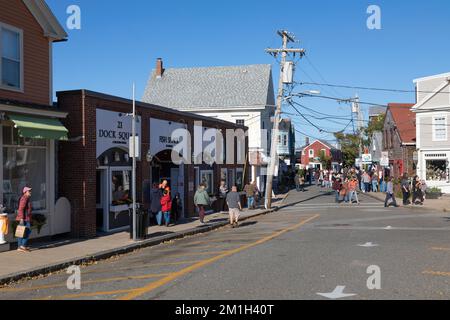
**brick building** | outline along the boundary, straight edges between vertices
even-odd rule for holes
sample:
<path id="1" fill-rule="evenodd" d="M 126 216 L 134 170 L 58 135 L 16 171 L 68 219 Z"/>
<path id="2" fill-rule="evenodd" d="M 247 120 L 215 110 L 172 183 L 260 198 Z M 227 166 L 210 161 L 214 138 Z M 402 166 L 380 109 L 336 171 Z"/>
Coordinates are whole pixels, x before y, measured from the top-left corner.
<path id="1" fill-rule="evenodd" d="M 335 169 L 336 171 L 342 161 L 342 152 L 338 149 L 330 144 L 324 141 L 320 140 L 316 140 L 310 143 L 308 138 L 305 146 L 301 148 L 301 168 L 306 168 Z M 327 157 L 331 157 L 331 168 L 322 168 L 321 159 L 320 159 L 323 154 Z"/>
<path id="2" fill-rule="evenodd" d="M 387 108 L 383 131 L 383 145 L 384 151 L 387 151 L 389 156 L 389 167 L 387 170 L 386 175 L 398 178 L 405 172 L 410 176 L 415 175 L 415 165 L 413 159 L 413 154 L 416 149 L 416 122 L 415 115 L 411 110 L 414 104 L 396 103 L 390 103 Z"/>
<path id="3" fill-rule="evenodd" d="M 132 109 L 132 101 L 121 98 L 85 90 L 57 92 L 59 108 L 69 114 L 64 122 L 70 133 L 70 142 L 60 145 L 59 154 L 59 194 L 71 200 L 72 210 L 72 234 L 77 237 L 94 237 L 97 231 L 114 231 L 128 228 L 128 213 L 129 205 L 120 200 L 127 191 L 131 194 L 131 159 L 128 153 L 128 141 L 131 131 L 131 117 L 126 116 Z M 232 141 L 227 141 L 226 130 L 246 129 L 246 127 L 229 122 L 139 102 L 135 102 L 138 118 L 136 129 L 137 134 L 140 138 L 140 157 L 137 162 L 137 171 L 136 202 L 147 204 L 146 193 L 151 184 L 166 179 L 171 187 L 172 196 L 179 191 L 183 204 L 182 217 L 196 216 L 193 201 L 194 192 L 201 181 L 207 184 L 210 195 L 216 196 L 220 180 L 224 178 L 229 186 L 236 184 L 240 186 L 247 182 L 248 173 L 245 156 L 248 149 L 248 140 L 244 138 L 244 145 L 234 144 L 234 157 L 227 148 L 224 156 L 234 158 L 233 164 L 208 164 L 210 159 L 204 156 L 204 162 L 177 165 L 172 162 L 171 151 L 180 140 L 173 139 L 172 132 L 177 129 L 187 129 L 191 135 L 191 144 L 194 150 L 193 158 L 198 159 L 194 144 L 198 144 L 198 134 L 213 129 L 223 133 L 224 145 L 232 145 Z M 210 140 L 204 138 L 200 148 L 205 149 L 205 140 Z"/>

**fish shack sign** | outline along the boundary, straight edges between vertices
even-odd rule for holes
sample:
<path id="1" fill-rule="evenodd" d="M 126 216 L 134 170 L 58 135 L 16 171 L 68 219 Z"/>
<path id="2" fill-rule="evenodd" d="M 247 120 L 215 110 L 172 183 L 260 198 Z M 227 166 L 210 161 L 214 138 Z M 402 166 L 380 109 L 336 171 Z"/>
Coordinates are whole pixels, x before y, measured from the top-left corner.
<path id="1" fill-rule="evenodd" d="M 114 112 L 100 109 L 96 109 L 96 158 L 100 156 L 106 151 L 112 148 L 120 148 L 128 152 L 129 148 L 129 141 L 132 134 L 132 117 L 122 113 Z M 138 115 L 136 119 L 136 135 L 140 137 L 141 135 L 141 119 Z"/>

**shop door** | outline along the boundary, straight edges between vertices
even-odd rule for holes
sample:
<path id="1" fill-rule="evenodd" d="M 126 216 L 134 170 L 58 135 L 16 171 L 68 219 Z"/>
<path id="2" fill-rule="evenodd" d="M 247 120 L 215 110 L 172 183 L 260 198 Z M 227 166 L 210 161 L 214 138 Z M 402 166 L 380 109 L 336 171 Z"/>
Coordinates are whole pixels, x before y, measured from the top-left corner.
<path id="1" fill-rule="evenodd" d="M 97 230 L 102 231 L 106 231 L 107 229 L 106 213 L 108 210 L 108 181 L 107 176 L 108 178 L 108 172 L 107 168 L 98 168 L 96 172 L 96 226 Z"/>

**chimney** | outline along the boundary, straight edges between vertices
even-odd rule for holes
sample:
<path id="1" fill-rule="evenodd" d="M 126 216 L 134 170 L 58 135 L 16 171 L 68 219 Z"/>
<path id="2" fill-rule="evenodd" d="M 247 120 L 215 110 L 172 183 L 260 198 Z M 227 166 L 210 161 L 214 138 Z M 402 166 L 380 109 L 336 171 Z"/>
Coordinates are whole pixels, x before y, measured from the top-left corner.
<path id="1" fill-rule="evenodd" d="M 305 137 L 305 144 L 308 146 L 310 143 L 309 137 Z"/>
<path id="2" fill-rule="evenodd" d="M 156 78 L 161 78 L 164 71 L 163 66 L 163 62 L 161 58 L 157 58 L 156 65 Z"/>

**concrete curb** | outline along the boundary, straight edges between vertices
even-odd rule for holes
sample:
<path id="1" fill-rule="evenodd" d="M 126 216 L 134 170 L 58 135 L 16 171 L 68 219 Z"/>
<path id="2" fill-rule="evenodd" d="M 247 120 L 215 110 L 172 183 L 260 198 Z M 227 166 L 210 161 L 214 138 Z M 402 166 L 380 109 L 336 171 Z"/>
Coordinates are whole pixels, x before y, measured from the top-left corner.
<path id="1" fill-rule="evenodd" d="M 72 258 L 56 263 L 38 267 L 0 277 L 0 287 L 29 278 L 47 275 L 54 272 L 58 272 L 67 268 L 73 265 L 80 265 L 108 259 L 114 256 L 126 254 L 137 250 L 158 245 L 165 242 L 183 238 L 189 236 L 208 232 L 229 225 L 229 221 L 219 221 L 200 228 L 193 228 L 171 234 L 144 240 L 124 246 L 96 253 L 92 255 L 88 255 L 80 257 Z M 288 205 L 282 205 L 269 209 L 263 209 L 263 211 L 239 218 L 241 222 L 255 217 L 271 213 L 279 210 L 279 209 Z M 282 198 L 280 205 L 286 199 L 288 194 L 287 194 Z"/>
<path id="2" fill-rule="evenodd" d="M 446 212 L 450 211 L 449 209 L 443 208 L 431 208 L 424 206 L 417 206 L 411 205 L 405 206 L 401 203 L 397 203 L 399 207 L 410 209 L 419 210 L 417 209 L 428 210 L 433 210 L 437 211 Z M 364 193 L 364 195 L 366 195 L 376 200 L 380 200 L 378 201 L 383 202 L 385 201 L 369 193 Z"/>

